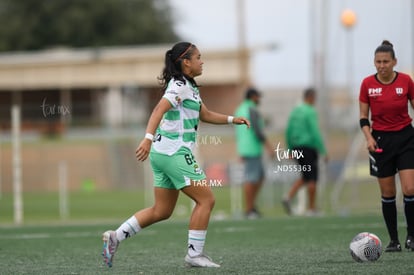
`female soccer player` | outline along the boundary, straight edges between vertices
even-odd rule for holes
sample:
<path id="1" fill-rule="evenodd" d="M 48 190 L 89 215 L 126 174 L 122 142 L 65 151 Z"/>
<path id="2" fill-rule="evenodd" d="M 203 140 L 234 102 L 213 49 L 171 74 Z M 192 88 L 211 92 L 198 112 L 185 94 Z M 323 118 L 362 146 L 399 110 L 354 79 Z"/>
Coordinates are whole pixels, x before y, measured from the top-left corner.
<path id="1" fill-rule="evenodd" d="M 152 224 L 169 218 L 173 212 L 180 190 L 196 202 L 190 219 L 188 237 L 188 252 L 185 258 L 186 265 L 201 267 L 220 267 L 202 252 L 203 251 L 210 215 L 215 202 L 214 196 L 208 184 L 196 184 L 207 177 L 197 163 L 192 153 L 196 140 L 196 136 L 199 120 L 214 124 L 245 124 L 250 128 L 250 123 L 246 118 L 229 116 L 210 111 L 201 100 L 198 86 L 194 78 L 202 74 L 202 62 L 200 53 L 196 46 L 187 42 L 179 42 L 167 51 L 165 57 L 165 65 L 160 79 L 165 93 L 153 111 L 148 122 L 145 136 L 136 150 L 136 159 L 143 162 L 149 155 L 154 176 L 154 190 L 155 202 L 153 206 L 139 211 L 127 220 L 115 231 L 106 231 L 103 235 L 103 255 L 105 263 L 110 267 L 112 266 L 113 258 L 120 242 L 135 235 L 142 229 Z"/>
<path id="2" fill-rule="evenodd" d="M 414 131 L 408 111 L 408 101 L 414 109 L 414 87 L 413 80 L 406 74 L 394 71 L 394 67 L 397 63 L 393 46 L 389 41 L 385 40 L 376 48 L 374 62 L 377 73 L 367 77 L 362 81 L 359 98 L 360 116 L 360 125 L 367 142 L 367 146 L 370 156 L 370 175 L 377 176 L 382 198 L 382 212 L 391 241 L 384 251 L 389 252 L 395 252 L 402 251 L 398 236 L 397 223 L 396 193 L 395 174 L 399 173 L 404 200 L 404 209 L 407 226 L 406 248 L 414 251 Z M 369 113 L 371 113 L 372 131 L 369 119 Z"/>

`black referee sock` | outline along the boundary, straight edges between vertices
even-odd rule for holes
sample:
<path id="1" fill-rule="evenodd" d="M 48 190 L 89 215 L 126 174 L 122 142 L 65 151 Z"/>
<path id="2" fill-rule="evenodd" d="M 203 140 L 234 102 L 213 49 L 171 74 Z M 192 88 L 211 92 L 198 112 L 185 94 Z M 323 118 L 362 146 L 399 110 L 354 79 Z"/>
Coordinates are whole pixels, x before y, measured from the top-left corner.
<path id="1" fill-rule="evenodd" d="M 382 209 L 383 215 L 389 235 L 391 240 L 398 241 L 399 241 L 398 235 L 397 222 L 397 215 L 396 200 L 395 196 L 393 197 L 382 197 Z"/>
<path id="2" fill-rule="evenodd" d="M 407 235 L 410 236 L 414 237 L 414 196 L 404 196 L 404 208 L 407 226 Z"/>

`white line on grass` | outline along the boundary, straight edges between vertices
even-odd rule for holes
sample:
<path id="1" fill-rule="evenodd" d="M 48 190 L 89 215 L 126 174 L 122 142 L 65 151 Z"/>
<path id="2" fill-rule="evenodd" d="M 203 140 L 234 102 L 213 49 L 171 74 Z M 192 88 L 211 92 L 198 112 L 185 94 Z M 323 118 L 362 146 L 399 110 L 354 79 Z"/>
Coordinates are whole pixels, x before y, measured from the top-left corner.
<path id="1" fill-rule="evenodd" d="M 64 232 L 60 233 L 33 233 L 11 234 L 6 234 L 0 235 L 0 239 L 40 239 L 61 238 L 81 238 L 100 237 L 102 233 L 103 232 Z M 142 234 L 149 235 L 155 235 L 157 231 L 153 230 L 147 230 L 142 232 Z"/>

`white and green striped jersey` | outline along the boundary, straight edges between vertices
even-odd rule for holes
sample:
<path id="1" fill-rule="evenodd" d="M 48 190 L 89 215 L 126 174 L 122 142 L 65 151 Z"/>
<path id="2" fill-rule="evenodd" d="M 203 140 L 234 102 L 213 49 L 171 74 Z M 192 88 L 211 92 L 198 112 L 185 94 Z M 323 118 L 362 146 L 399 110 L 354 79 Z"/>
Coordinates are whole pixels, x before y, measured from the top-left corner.
<path id="1" fill-rule="evenodd" d="M 163 98 L 167 99 L 170 103 L 172 107 L 164 115 L 157 130 L 156 137 L 152 147 L 156 152 L 169 155 L 173 155 L 175 153 L 182 147 L 186 147 L 192 150 L 196 142 L 196 134 L 199 121 L 199 115 L 202 103 L 198 88 L 192 85 L 190 81 L 186 80 L 185 83 L 182 81 L 172 79 L 168 84 Z"/>

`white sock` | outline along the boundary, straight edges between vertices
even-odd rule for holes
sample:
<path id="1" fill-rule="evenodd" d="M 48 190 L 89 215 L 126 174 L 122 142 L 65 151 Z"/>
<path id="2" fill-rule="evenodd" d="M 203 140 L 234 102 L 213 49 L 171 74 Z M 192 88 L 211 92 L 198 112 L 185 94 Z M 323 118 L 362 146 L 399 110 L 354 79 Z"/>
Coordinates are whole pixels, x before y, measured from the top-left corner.
<path id="1" fill-rule="evenodd" d="M 189 230 L 188 239 L 188 255 L 191 257 L 197 256 L 201 254 L 202 254 L 205 242 L 205 240 L 207 232 L 206 230 Z"/>
<path id="2" fill-rule="evenodd" d="M 136 219 L 134 215 L 127 220 L 116 230 L 116 235 L 119 242 L 120 240 L 120 242 L 126 239 L 127 238 L 131 237 L 138 233 L 141 229 L 137 219 Z"/>

